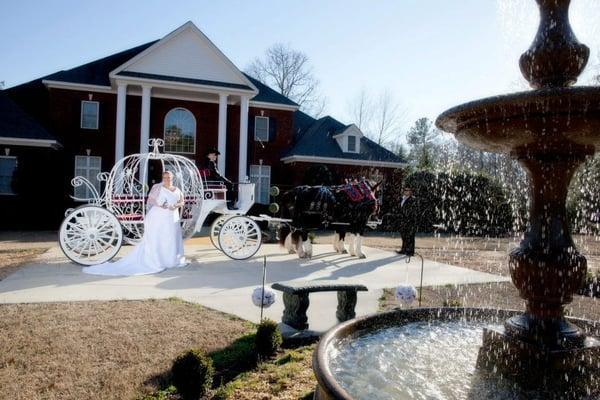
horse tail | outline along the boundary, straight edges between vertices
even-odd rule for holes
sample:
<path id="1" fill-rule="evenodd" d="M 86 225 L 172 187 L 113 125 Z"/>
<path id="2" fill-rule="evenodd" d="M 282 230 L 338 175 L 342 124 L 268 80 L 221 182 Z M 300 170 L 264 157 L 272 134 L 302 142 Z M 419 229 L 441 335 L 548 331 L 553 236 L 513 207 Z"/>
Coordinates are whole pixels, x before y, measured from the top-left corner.
<path id="1" fill-rule="evenodd" d="M 289 225 L 284 223 L 280 225 L 279 230 L 279 236 L 278 240 L 279 244 L 283 247 L 285 243 L 286 237 L 290 234 L 291 230 Z"/>

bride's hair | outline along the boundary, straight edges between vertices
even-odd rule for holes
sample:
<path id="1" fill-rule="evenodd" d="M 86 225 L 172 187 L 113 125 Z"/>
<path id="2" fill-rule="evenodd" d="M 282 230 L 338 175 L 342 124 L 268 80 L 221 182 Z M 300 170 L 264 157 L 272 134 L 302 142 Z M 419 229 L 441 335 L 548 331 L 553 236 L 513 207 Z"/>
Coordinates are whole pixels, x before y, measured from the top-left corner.
<path id="1" fill-rule="evenodd" d="M 174 175 L 173 172 L 169 171 L 165 171 L 162 173 L 163 177 L 166 173 L 167 174 L 169 175 L 171 179 L 174 179 Z"/>

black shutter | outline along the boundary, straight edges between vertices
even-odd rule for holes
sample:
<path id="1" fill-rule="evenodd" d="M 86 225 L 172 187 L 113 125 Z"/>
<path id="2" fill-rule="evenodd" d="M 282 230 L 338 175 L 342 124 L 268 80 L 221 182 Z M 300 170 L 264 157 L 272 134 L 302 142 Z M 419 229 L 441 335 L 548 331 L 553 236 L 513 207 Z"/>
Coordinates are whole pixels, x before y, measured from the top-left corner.
<path id="1" fill-rule="evenodd" d="M 249 115 L 248 120 L 248 136 L 250 140 L 254 140 L 255 124 L 255 116 L 253 115 Z"/>
<path id="2" fill-rule="evenodd" d="M 272 142 L 276 140 L 277 130 L 277 121 L 275 118 L 271 117 L 269 119 L 269 141 Z"/>

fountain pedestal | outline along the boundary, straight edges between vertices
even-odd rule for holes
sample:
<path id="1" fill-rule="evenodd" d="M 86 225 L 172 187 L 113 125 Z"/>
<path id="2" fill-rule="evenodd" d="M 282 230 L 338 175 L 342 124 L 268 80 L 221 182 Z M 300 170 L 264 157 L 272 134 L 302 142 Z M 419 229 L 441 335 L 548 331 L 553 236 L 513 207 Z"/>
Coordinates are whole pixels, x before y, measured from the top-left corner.
<path id="1" fill-rule="evenodd" d="M 532 398 L 555 399 L 600 399 L 600 323 L 593 329 L 584 326 L 591 321 L 565 318 L 564 307 L 571 302 L 586 273 L 586 258 L 577 251 L 570 235 L 565 205 L 569 183 L 577 167 L 600 146 L 600 87 L 571 87 L 585 67 L 589 56 L 589 49 L 577 41 L 568 21 L 569 0 L 536 0 L 540 9 L 540 24 L 534 43 L 520 58 L 521 71 L 534 90 L 484 99 L 457 106 L 439 116 L 435 124 L 441 129 L 454 134 L 457 140 L 477 150 L 509 154 L 521 164 L 527 172 L 530 183 L 529 227 L 519 247 L 510 254 L 509 266 L 512 279 L 527 305 L 525 313 L 496 310 L 499 319 L 509 318 L 498 328 L 484 329 L 483 344 L 478 353 L 476 378 L 479 373 L 491 378 L 499 378 L 501 385 L 491 386 L 490 396 L 479 396 L 469 393 L 465 398 L 497 398 L 497 389 L 507 382 L 513 393 L 533 390 Z M 455 312 L 454 317 L 469 319 L 469 312 L 489 317 L 490 310 L 415 309 L 368 317 L 343 324 L 330 331 L 321 341 L 314 357 L 314 367 L 319 386 L 315 399 L 351 399 L 350 395 L 334 379 L 328 363 L 328 349 L 335 348 L 339 339 L 354 341 L 355 337 L 368 334 L 381 328 L 406 323 L 403 318 L 414 320 L 440 320 Z M 386 384 L 378 374 L 374 386 Z M 436 376 L 431 379 L 444 382 L 443 377 Z"/>
<path id="2" fill-rule="evenodd" d="M 477 361 L 477 367 L 480 372 L 484 371 L 490 377 L 515 384 L 525 391 L 539 391 L 540 387 L 545 390 L 549 399 L 559 399 L 563 400 L 593 398 L 588 396 L 598 393 L 600 385 L 600 341 L 592 337 L 584 338 L 580 345 L 566 349 L 549 349 L 537 343 L 530 343 L 506 332 L 502 329 L 485 328 L 483 335 L 483 344 L 480 349 Z"/>
<path id="3" fill-rule="evenodd" d="M 571 87 L 585 67 L 589 56 L 589 48 L 577 41 L 568 19 L 570 0 L 536 0 L 540 10 L 540 25 L 532 45 L 520 58 L 521 72 L 535 90 L 468 103 L 445 112 L 437 120 L 438 127 L 454 134 L 458 140 L 472 147 L 486 151 L 508 153 L 521 164 L 527 173 L 530 184 L 529 226 L 519 247 L 510 253 L 509 266 L 512 280 L 526 304 L 526 312 L 506 320 L 503 329 L 486 329 L 478 361 L 479 368 L 528 388 L 556 387 L 559 398 L 575 398 L 600 389 L 599 366 L 600 341 L 587 337 L 580 328 L 565 319 L 564 308 L 570 302 L 586 275 L 587 265 L 585 257 L 578 252 L 570 235 L 566 210 L 566 200 L 569 184 L 574 173 L 587 157 L 593 155 L 600 142 L 600 88 Z"/>

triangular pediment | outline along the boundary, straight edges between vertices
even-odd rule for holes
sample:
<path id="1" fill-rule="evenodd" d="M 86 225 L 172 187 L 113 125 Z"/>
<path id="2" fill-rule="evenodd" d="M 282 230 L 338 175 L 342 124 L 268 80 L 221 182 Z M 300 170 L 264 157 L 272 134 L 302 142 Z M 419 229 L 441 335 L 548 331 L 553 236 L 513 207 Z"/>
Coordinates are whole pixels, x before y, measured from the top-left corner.
<path id="1" fill-rule="evenodd" d="M 360 129 L 359 127 L 354 124 L 352 124 L 348 126 L 342 131 L 337 133 L 332 137 L 337 138 L 343 136 L 353 135 L 359 137 L 363 137 L 364 135 Z"/>
<path id="2" fill-rule="evenodd" d="M 242 85 L 256 91 L 255 87 L 244 75 L 191 21 L 185 24 L 111 72 L 111 77 L 115 77 L 120 74 L 132 76 L 136 75 L 159 76 L 177 78 L 182 78 L 195 81 L 220 82 L 235 85 Z"/>

